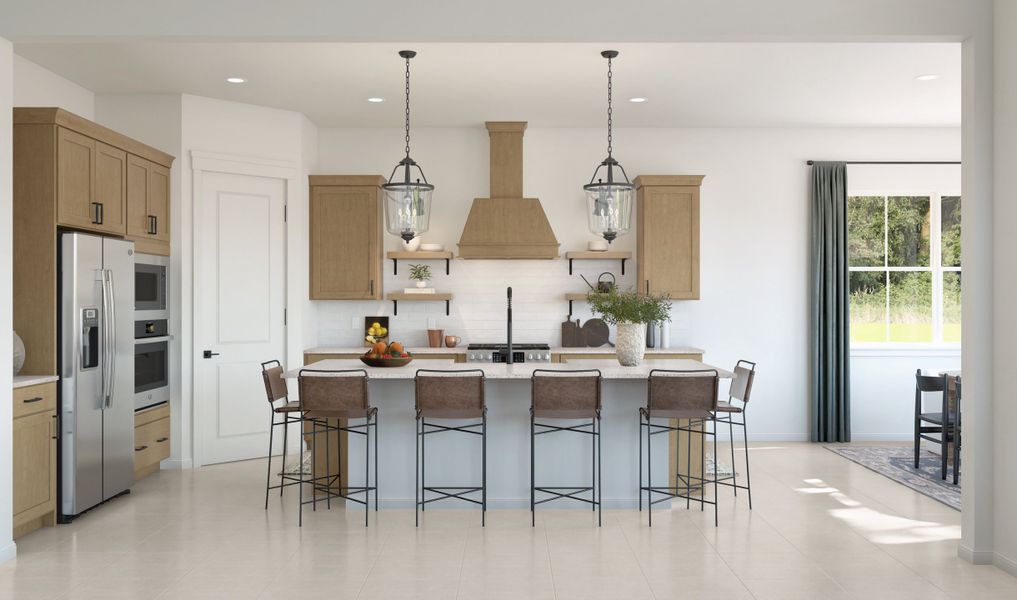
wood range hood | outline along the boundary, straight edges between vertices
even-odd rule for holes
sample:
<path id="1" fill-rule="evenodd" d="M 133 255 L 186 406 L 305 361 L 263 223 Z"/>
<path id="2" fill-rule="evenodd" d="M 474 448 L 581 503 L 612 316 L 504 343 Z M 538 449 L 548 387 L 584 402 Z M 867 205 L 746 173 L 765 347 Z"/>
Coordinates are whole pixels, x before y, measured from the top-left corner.
<path id="1" fill-rule="evenodd" d="M 490 197 L 474 199 L 458 245 L 460 257 L 466 259 L 556 259 L 559 255 L 559 244 L 538 198 L 523 198 L 523 136 L 527 122 L 485 122 L 490 138 Z"/>

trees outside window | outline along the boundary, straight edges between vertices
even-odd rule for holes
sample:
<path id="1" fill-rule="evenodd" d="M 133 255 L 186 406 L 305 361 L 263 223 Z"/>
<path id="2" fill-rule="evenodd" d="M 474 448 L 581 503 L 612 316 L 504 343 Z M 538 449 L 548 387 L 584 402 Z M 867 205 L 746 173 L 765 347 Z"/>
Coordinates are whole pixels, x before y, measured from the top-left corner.
<path id="1" fill-rule="evenodd" d="M 850 306 L 850 336 L 852 344 L 910 343 L 914 344 L 959 343 L 961 327 L 960 311 L 961 259 L 961 197 L 937 194 L 909 195 L 872 194 L 849 196 L 848 201 L 848 243 Z"/>

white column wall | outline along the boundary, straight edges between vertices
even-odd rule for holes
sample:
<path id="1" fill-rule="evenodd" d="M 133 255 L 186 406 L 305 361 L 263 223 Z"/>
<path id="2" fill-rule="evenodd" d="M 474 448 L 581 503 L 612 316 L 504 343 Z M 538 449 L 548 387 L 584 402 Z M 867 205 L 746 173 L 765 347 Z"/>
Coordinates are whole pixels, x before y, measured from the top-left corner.
<path id="1" fill-rule="evenodd" d="M 10 367 L 13 361 L 12 274 L 12 235 L 13 179 L 12 166 L 13 152 L 12 141 L 13 127 L 11 117 L 0 118 L 0 564 L 15 557 L 16 549 L 13 539 L 12 486 L 12 371 Z M 13 52 L 11 43 L 0 37 L 0 115 L 10 115 L 13 103 Z"/>

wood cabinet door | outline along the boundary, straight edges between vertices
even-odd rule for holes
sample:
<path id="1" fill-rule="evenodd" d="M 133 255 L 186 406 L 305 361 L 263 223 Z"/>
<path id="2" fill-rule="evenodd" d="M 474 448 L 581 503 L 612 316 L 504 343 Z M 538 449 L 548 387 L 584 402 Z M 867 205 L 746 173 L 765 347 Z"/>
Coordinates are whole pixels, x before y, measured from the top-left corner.
<path id="1" fill-rule="evenodd" d="M 639 290 L 655 294 L 669 294 L 672 299 L 699 299 L 699 223 L 699 186 L 644 186 L 639 189 L 638 204 L 638 254 Z"/>
<path id="2" fill-rule="evenodd" d="M 126 190 L 127 200 L 126 235 L 134 237 L 143 237 L 148 236 L 148 200 L 150 176 L 150 162 L 142 158 L 132 155 L 128 155 Z"/>
<path id="3" fill-rule="evenodd" d="M 34 519 L 54 509 L 56 498 L 56 461 L 55 412 L 48 411 L 13 419 L 13 511 L 16 525 L 21 521 Z"/>
<path id="4" fill-rule="evenodd" d="M 380 198 L 378 188 L 370 186 L 315 186 L 311 188 L 310 215 L 310 299 L 382 299 L 381 264 Z"/>
<path id="5" fill-rule="evenodd" d="M 97 207 L 93 204 L 95 181 L 94 183 L 96 142 L 90 138 L 64 128 L 57 128 L 57 220 L 60 225 L 90 229 L 99 229 L 97 222 Z"/>
<path id="6" fill-rule="evenodd" d="M 122 235 L 126 233 L 126 202 L 127 152 L 97 141 L 95 141 L 95 196 L 94 201 L 101 205 L 101 222 L 97 227 L 103 231 Z"/>
<path id="7" fill-rule="evenodd" d="M 152 224 L 151 234 L 154 239 L 170 243 L 170 170 L 156 163 L 150 163 L 150 170 L 148 184 L 148 214 L 152 219 Z"/>

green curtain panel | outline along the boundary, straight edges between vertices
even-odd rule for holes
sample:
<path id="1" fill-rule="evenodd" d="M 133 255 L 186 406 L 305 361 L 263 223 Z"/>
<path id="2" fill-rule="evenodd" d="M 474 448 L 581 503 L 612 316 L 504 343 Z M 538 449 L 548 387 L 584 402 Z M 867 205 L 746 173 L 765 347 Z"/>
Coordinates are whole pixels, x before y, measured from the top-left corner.
<path id="1" fill-rule="evenodd" d="M 815 162 L 812 169 L 810 258 L 811 262 L 810 299 L 810 362 L 811 441 L 816 442 L 850 442 L 849 328 L 849 304 L 847 200 L 847 181 L 846 164 L 842 162 Z"/>

